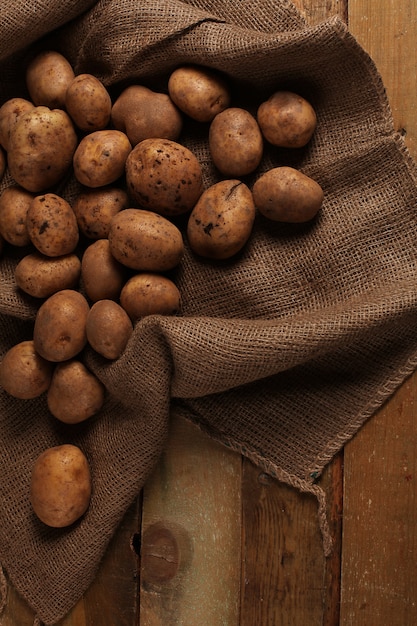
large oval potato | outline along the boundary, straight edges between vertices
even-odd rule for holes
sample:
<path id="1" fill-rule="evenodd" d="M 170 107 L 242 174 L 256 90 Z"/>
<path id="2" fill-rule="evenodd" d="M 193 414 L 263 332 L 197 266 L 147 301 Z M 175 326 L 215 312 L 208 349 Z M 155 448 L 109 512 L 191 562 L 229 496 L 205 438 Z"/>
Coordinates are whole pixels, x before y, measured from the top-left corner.
<path id="1" fill-rule="evenodd" d="M 122 211 L 115 216 L 110 224 L 109 239 L 111 253 L 120 263 L 132 269 L 143 271 L 163 272 L 174 268 L 180 263 L 184 250 L 184 244 L 181 232 L 174 224 L 164 217 L 154 212 L 141 209 L 128 208 Z"/>
<path id="2" fill-rule="evenodd" d="M 110 95 L 103 83 L 98 78 L 91 74 L 85 73 L 76 75 L 68 87 L 65 96 L 65 108 L 68 113 L 77 127 L 86 132 L 92 132 L 106 128 L 110 121 L 112 107 L 112 103 Z"/>
<path id="3" fill-rule="evenodd" d="M 20 247 L 27 246 L 30 242 L 30 238 L 27 227 L 27 212 L 35 195 L 17 185 L 13 185 L 4 189 L 0 196 L 0 232 L 4 240 L 15 246 Z"/>
<path id="4" fill-rule="evenodd" d="M 71 253 L 75 250 L 79 240 L 79 232 L 76 217 L 70 204 L 63 198 L 53 193 L 48 193 L 34 197 L 28 209 L 26 217 L 26 227 L 31 241 L 38 251 L 47 256 L 53 257 L 60 256 Z"/>
<path id="5" fill-rule="evenodd" d="M 79 182 L 87 187 L 96 188 L 112 184 L 116 181 L 124 174 L 126 161 L 127 158 L 132 149 L 131 145 L 126 134 L 120 131 L 112 129 L 105 129 L 92 132 L 81 139 L 75 151 L 73 159 L 74 174 Z"/>
<path id="6" fill-rule="evenodd" d="M 167 315 L 173 315 L 179 312 L 181 299 L 179 290 L 173 282 L 165 276 L 152 273 L 141 273 L 132 277 L 127 281 L 122 290 L 120 296 L 120 303 L 123 308 L 128 314 L 133 323 L 142 317 L 154 314 Z"/>
<path id="7" fill-rule="evenodd" d="M 51 108 L 56 108 L 65 109 L 65 102 L 66 92 L 69 85 L 74 78 L 74 71 L 70 63 L 63 55 L 56 51 L 52 50 L 44 50 L 36 55 L 30 62 L 26 70 L 26 85 L 31 99 L 35 105 L 42 105 Z"/>
<path id="8" fill-rule="evenodd" d="M 12 346 L 3 357 L 0 363 L 0 386 L 11 396 L 21 399 L 32 399 L 38 397 L 48 389 L 52 378 L 53 370 L 53 364 L 41 357 L 35 349 L 34 340 L 26 340 Z"/>
<path id="9" fill-rule="evenodd" d="M 77 255 L 73 253 L 68 254 L 57 257 L 49 257 L 38 252 L 34 252 L 23 257 L 18 263 L 15 269 L 15 280 L 16 284 L 21 290 L 30 295 L 37 298 L 47 298 L 62 289 L 75 289 L 78 285 L 81 273 L 81 262 Z"/>
<path id="10" fill-rule="evenodd" d="M 104 299 L 118 300 L 120 292 L 126 280 L 127 271 L 125 266 L 120 263 L 111 252 L 110 247 L 109 239 L 99 239 L 85 248 L 81 262 L 81 274 L 82 284 L 86 294 L 92 302 Z"/>
<path id="11" fill-rule="evenodd" d="M 142 141 L 133 148 L 126 161 L 126 179 L 130 195 L 141 207 L 154 211 L 168 217 L 182 214 L 191 210 L 203 191 L 203 180 L 202 171 L 199 161 L 192 151 L 177 142 L 156 138 L 151 138 Z"/>
<path id="12" fill-rule="evenodd" d="M 252 189 L 255 205 L 259 212 L 270 220 L 294 223 L 306 222 L 314 218 L 320 209 L 324 198 L 324 192 L 318 183 L 298 170 L 287 166 L 270 169 L 255 181 Z"/>
<path id="13" fill-rule="evenodd" d="M 156 92 L 142 85 L 131 85 L 122 91 L 112 106 L 111 119 L 115 128 L 125 132 L 133 146 L 148 138 L 157 138 L 177 140 L 181 133 L 183 122 L 182 114 L 167 94 Z"/>
<path id="14" fill-rule="evenodd" d="M 30 499 L 32 508 L 37 517 L 46 525 L 56 528 L 63 528 L 71 525 L 84 515 L 88 508 L 91 500 L 92 484 L 90 468 L 86 457 L 80 448 L 72 444 L 63 444 L 46 449 L 36 459 L 32 469 L 30 485 Z"/>
<path id="15" fill-rule="evenodd" d="M 79 229 L 88 239 L 102 239 L 108 237 L 109 228 L 111 220 L 118 212 L 129 207 L 129 198 L 127 192 L 121 188 L 111 186 L 107 186 L 100 188 L 83 188 L 71 204 L 76 217 Z"/>
<path id="16" fill-rule="evenodd" d="M 315 130 L 317 123 L 317 119 L 315 111 L 311 104 L 304 98 L 298 94 L 290 91 L 277 91 L 267 100 L 260 105 L 257 112 L 257 121 L 266 140 L 274 146 L 288 148 L 300 148 L 306 145 L 310 140 Z"/>
<path id="17" fill-rule="evenodd" d="M 80 361 L 76 359 L 71 359 L 56 365 L 47 394 L 47 401 L 48 407 L 53 416 L 60 421 L 67 424 L 77 424 L 87 420 L 94 415 L 102 408 L 105 397 L 105 388 L 102 382 Z"/>
<path id="18" fill-rule="evenodd" d="M 107 359 L 112 360 L 119 358 L 123 353 L 132 334 L 133 330 L 133 324 L 128 314 L 122 306 L 113 300 L 103 299 L 94 303 L 91 308 L 87 320 L 86 328 L 88 344 L 99 354 Z"/>
<path id="19" fill-rule="evenodd" d="M 89 310 L 89 305 L 85 297 L 77 290 L 65 289 L 57 292 L 44 301 L 38 310 L 35 319 L 33 334 L 34 345 L 37 352 L 44 358 L 52 362 L 61 362 L 73 358 L 81 352 L 87 343 L 86 330 L 86 321 Z"/>
<path id="20" fill-rule="evenodd" d="M 0 108 L 0 143 L 6 151 L 9 149 L 9 142 L 11 134 L 19 117 L 23 114 L 33 109 L 35 105 L 27 99 L 19 97 L 15 97 L 4 102 Z"/>
<path id="21" fill-rule="evenodd" d="M 197 254 L 204 257 L 216 259 L 226 259 L 231 257 L 241 250 L 250 237 L 255 217 L 255 207 L 251 191 L 241 180 L 233 179 L 231 180 L 224 180 L 214 184 L 203 193 L 190 215 L 187 226 L 187 235 L 191 249 Z"/>

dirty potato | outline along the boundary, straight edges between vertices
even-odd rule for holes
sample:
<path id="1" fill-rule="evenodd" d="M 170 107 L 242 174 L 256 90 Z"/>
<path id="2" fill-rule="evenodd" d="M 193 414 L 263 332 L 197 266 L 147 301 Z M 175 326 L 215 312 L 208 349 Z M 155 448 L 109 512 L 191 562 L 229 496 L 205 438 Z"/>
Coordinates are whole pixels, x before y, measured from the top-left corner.
<path id="1" fill-rule="evenodd" d="M 112 103 L 110 95 L 103 83 L 98 78 L 91 74 L 85 73 L 75 76 L 69 85 L 65 97 L 65 107 L 67 112 L 70 116 L 77 127 L 85 132 L 92 132 L 106 128 L 110 121 Z"/>
<path id="2" fill-rule="evenodd" d="M 83 287 L 88 298 L 93 302 L 103 299 L 108 299 L 115 300 L 119 298 L 120 292 L 126 280 L 126 267 L 117 261 L 110 250 L 109 239 L 100 239 L 86 247 L 82 256 L 81 263 L 81 278 Z"/>
<path id="3" fill-rule="evenodd" d="M 16 284 L 21 290 L 30 295 L 37 298 L 46 298 L 62 289 L 75 289 L 78 285 L 81 273 L 81 262 L 77 255 L 73 253 L 55 257 L 49 257 L 37 251 L 23 257 L 18 263 L 15 269 L 15 280 Z"/>
<path id="4" fill-rule="evenodd" d="M 173 315 L 179 312 L 181 299 L 179 290 L 173 281 L 162 275 L 151 273 L 141 273 L 132 277 L 127 281 L 122 290 L 120 296 L 120 303 L 123 308 L 128 314 L 133 323 L 145 316 L 154 314 L 165 315 Z"/>
<path id="5" fill-rule="evenodd" d="M 260 105 L 257 112 L 257 121 L 266 140 L 274 146 L 288 148 L 300 148 L 306 145 L 310 140 L 315 130 L 317 123 L 317 119 L 315 111 L 311 104 L 304 98 L 300 95 L 290 91 L 277 91 L 267 100 Z"/>
<path id="6" fill-rule="evenodd" d="M 38 251 L 47 256 L 53 257 L 60 256 L 71 253 L 75 250 L 79 240 L 79 233 L 78 226 L 75 215 L 70 204 L 64 198 L 52 193 L 48 193 L 34 197 L 28 209 L 26 217 L 26 226 L 31 241 Z"/>
<path id="7" fill-rule="evenodd" d="M 112 186 L 107 186 L 102 188 L 83 188 L 72 203 L 72 207 L 75 214 L 80 232 L 90 239 L 102 239 L 108 237 L 109 228 L 111 220 L 118 212 L 129 207 L 129 198 L 127 193 L 124 189 Z"/>
<path id="8" fill-rule="evenodd" d="M 9 148 L 9 143 L 10 137 L 19 116 L 33 109 L 35 105 L 27 99 L 19 97 L 15 97 L 4 102 L 0 109 L 0 145 L 7 151 Z"/>
<path id="9" fill-rule="evenodd" d="M 35 105 L 42 105 L 51 108 L 56 108 L 65 109 L 65 102 L 66 92 L 69 85 L 74 78 L 74 72 L 70 63 L 63 55 L 56 51 L 52 50 L 45 50 L 35 56 L 29 64 L 26 70 L 26 85 L 31 99 Z"/>
<path id="10" fill-rule="evenodd" d="M 105 129 L 90 133 L 81 139 L 75 151 L 73 159 L 74 174 L 79 182 L 86 187 L 94 188 L 101 187 L 112 184 L 116 181 L 124 174 L 125 170 L 126 159 L 131 151 L 132 147 L 125 133 L 112 129 Z"/>
<path id="11" fill-rule="evenodd" d="M 52 378 L 53 370 L 53 364 L 41 357 L 36 351 L 33 340 L 27 340 L 14 345 L 9 349 L 3 357 L 0 363 L 0 386 L 10 395 L 16 398 L 23 399 L 32 399 L 38 397 L 48 389 Z"/>
<path id="12" fill-rule="evenodd" d="M 87 318 L 86 329 L 88 344 L 99 354 L 105 358 L 111 360 L 117 359 L 122 355 L 133 332 L 133 324 L 128 314 L 121 305 L 113 300 L 103 299 L 94 303 L 91 308 Z"/>
<path id="13" fill-rule="evenodd" d="M 0 232 L 4 240 L 17 247 L 24 247 L 30 243 L 30 238 L 27 227 L 27 212 L 35 195 L 16 185 L 12 185 L 4 189 L 0 196 Z"/>

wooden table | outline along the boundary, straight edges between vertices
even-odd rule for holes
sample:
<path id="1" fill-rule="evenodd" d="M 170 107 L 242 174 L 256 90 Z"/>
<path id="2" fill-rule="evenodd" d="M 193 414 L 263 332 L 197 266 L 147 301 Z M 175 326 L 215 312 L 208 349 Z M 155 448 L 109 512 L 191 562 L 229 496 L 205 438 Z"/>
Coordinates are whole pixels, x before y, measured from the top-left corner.
<path id="1" fill-rule="evenodd" d="M 187 423 L 175 418 L 169 445 L 153 476 L 126 517 L 111 544 L 93 586 L 59 626 L 349 626 L 413 626 L 417 621 L 417 374 L 408 380 L 390 401 L 372 418 L 327 468 L 321 482 L 328 496 L 328 514 L 337 545 L 332 557 L 324 559 L 315 500 L 269 478 L 249 462 L 208 439 Z M 417 5 L 416 0 L 293 0 L 312 24 L 336 13 L 348 23 L 350 30 L 374 59 L 384 79 L 393 111 L 396 127 L 404 133 L 411 152 L 417 157 Z M 6 609 L 0 618 L 0 626 L 32 626 L 34 615 L 11 587 Z"/>

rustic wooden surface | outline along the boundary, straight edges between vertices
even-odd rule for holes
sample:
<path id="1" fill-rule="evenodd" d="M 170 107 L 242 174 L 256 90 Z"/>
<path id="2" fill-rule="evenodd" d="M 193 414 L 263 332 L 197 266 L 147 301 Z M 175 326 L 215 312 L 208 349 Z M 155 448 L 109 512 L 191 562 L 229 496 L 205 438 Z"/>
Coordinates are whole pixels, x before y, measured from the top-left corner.
<path id="1" fill-rule="evenodd" d="M 376 416 L 372 418 L 327 468 L 320 482 L 328 496 L 328 516 L 337 543 L 331 559 L 324 559 L 315 500 L 269 478 L 249 462 L 212 441 L 189 424 L 175 418 L 168 447 L 153 476 L 125 518 L 106 555 L 96 579 L 84 597 L 59 626 L 357 626 L 411 626 L 417 623 L 417 424 L 415 418 L 417 391 L 417 374 L 410 378 Z M 404 134 L 410 151 L 417 157 L 417 46 L 417 3 L 413 0 L 293 0 L 312 24 L 338 14 L 373 58 L 381 72 L 391 103 L 396 127 Z M 0 619 L 0 626 L 32 626 L 34 615 L 11 587 L 6 608 Z"/>

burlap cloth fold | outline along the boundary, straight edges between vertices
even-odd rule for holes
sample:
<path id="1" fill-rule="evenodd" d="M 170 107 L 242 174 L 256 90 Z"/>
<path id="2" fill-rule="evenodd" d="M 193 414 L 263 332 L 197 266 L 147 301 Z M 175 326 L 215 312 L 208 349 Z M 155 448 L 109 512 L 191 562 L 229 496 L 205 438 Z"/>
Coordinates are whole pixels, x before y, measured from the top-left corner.
<path id="1" fill-rule="evenodd" d="M 288 1 L 154 0 L 31 2 L 5 0 L 0 11 L 0 101 L 24 93 L 23 68 L 36 49 L 52 46 L 67 55 L 77 72 L 94 72 L 115 93 L 126 83 L 138 81 L 165 90 L 167 74 L 181 62 L 195 62 L 223 70 L 231 77 L 237 104 L 250 107 L 277 88 L 289 85 L 308 95 L 318 114 L 317 133 L 308 148 L 292 153 L 267 148 L 260 172 L 280 163 L 294 165 L 317 180 L 325 191 L 325 201 L 318 219 L 305 227 L 273 224 L 258 217 L 251 241 L 237 260 L 215 264 L 198 260 L 188 251 L 175 277 L 184 298 L 180 317 L 148 317 L 139 323 L 124 355 L 117 362 L 105 362 L 87 349 L 84 361 L 105 383 L 109 394 L 103 411 L 77 429 L 62 426 L 48 414 L 45 397 L 21 402 L 0 394 L 0 460 L 1 466 L 0 559 L 11 580 L 46 624 L 53 624 L 73 606 L 92 581 L 106 546 L 128 506 L 139 492 L 166 443 L 171 412 L 175 410 L 200 425 L 215 438 L 247 456 L 279 479 L 316 494 L 323 509 L 322 495 L 315 481 L 325 465 L 417 365 L 416 167 L 394 129 L 382 82 L 373 63 L 338 19 L 310 28 Z M 28 500 L 28 486 L 32 462 L 43 448 L 65 442 L 76 443 L 86 452 L 92 468 L 94 489 L 90 508 L 81 522 L 66 530 L 49 530 L 32 515 Z M 13 278 L 14 261 L 8 254 L 1 262 L 0 329 L 1 353 L 17 342 L 31 336 L 36 303 L 15 290 Z M 190 125 L 183 138 L 204 164 L 206 186 L 217 179 L 208 157 L 206 133 Z"/>

